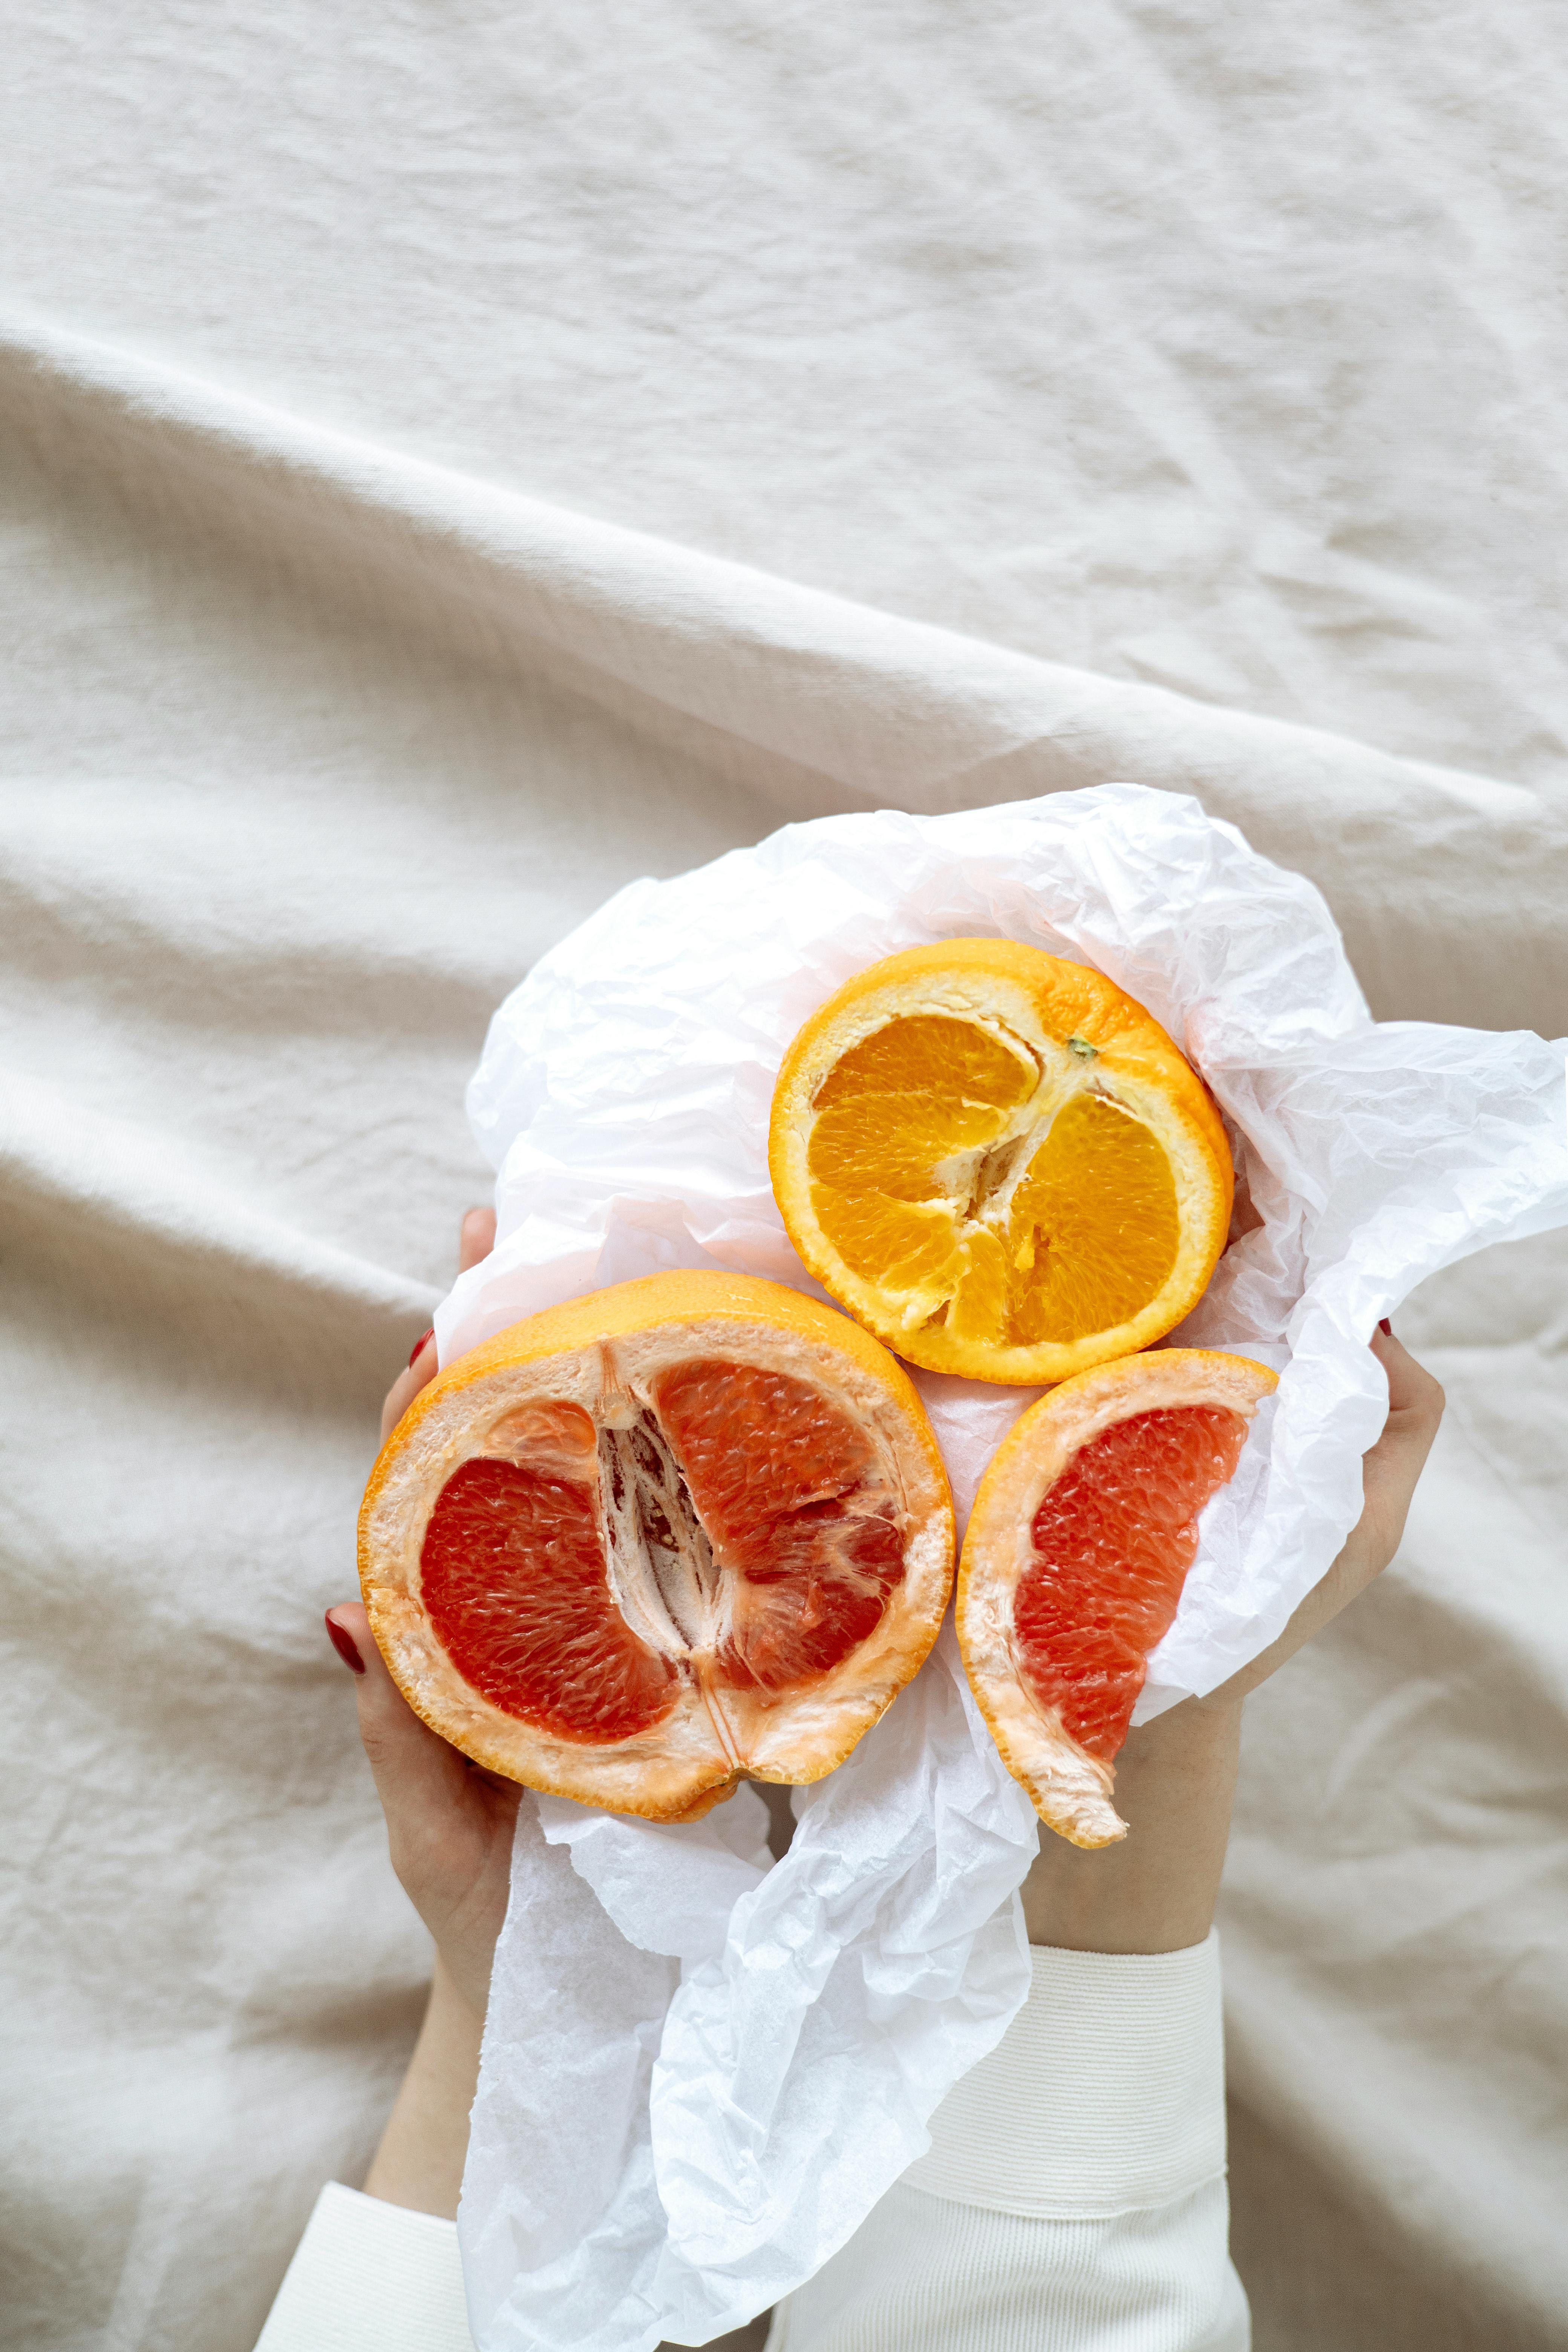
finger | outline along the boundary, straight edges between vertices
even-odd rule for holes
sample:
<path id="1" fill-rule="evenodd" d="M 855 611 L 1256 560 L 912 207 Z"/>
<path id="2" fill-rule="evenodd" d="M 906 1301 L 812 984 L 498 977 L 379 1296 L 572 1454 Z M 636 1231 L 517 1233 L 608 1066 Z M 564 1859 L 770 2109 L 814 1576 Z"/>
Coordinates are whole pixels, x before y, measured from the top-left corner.
<path id="1" fill-rule="evenodd" d="M 373 1635 L 366 1610 L 359 1603 L 344 1603 L 327 1612 L 328 1622 L 351 1641 L 362 1664 L 355 1689 L 361 1737 L 386 1818 L 395 1862 L 399 1846 L 428 1837 L 438 1838 L 451 1828 L 454 1811 L 467 1801 L 469 1783 L 464 1759 L 416 1715 L 394 1683 Z"/>
<path id="2" fill-rule="evenodd" d="M 1388 1379 L 1391 1415 L 1408 1413 L 1426 1419 L 1434 1436 L 1445 1406 L 1444 1391 L 1437 1381 L 1390 1331 L 1385 1333 L 1381 1328 L 1373 1334 L 1371 1345 Z"/>
<path id="3" fill-rule="evenodd" d="M 1381 1435 L 1363 1457 L 1363 1513 L 1323 1582 L 1304 1605 L 1324 1622 L 1371 1584 L 1394 1558 L 1402 1537 L 1414 1491 L 1441 1421 L 1445 1397 L 1439 1384 L 1394 1337 L 1378 1330 L 1370 1343 L 1389 1381 L 1389 1409 Z"/>
<path id="4" fill-rule="evenodd" d="M 495 1244 L 497 1219 L 494 1208 L 477 1206 L 468 1210 L 460 1225 L 458 1265 L 460 1273 L 468 1271 L 489 1255 Z"/>
<path id="5" fill-rule="evenodd" d="M 1436 1433 L 1446 1401 L 1440 1385 L 1395 1338 L 1379 1330 L 1370 1343 L 1389 1381 L 1389 1410 L 1381 1436 L 1363 1457 L 1363 1507 L 1361 1517 L 1324 1577 L 1302 1601 L 1279 1638 L 1214 1696 L 1238 1696 L 1255 1688 L 1373 1582 L 1397 1551 L 1415 1487 Z"/>
<path id="6" fill-rule="evenodd" d="M 433 1329 L 417 1341 L 407 1370 L 395 1382 L 384 1401 L 380 1435 L 383 1444 L 423 1388 L 435 1378 L 439 1367 Z M 469 1209 L 462 1218 L 459 1234 L 458 1271 L 465 1272 L 482 1261 L 494 1247 L 497 1220 L 494 1209 L 478 1206 Z"/>
<path id="7" fill-rule="evenodd" d="M 437 1353 L 432 1332 L 420 1342 L 410 1365 L 393 1384 L 384 1402 L 381 1420 L 381 1441 L 383 1444 L 419 1392 L 435 1378 L 438 1370 Z"/>
<path id="8" fill-rule="evenodd" d="M 1380 1330 L 1373 1336 L 1372 1347 L 1389 1381 L 1389 1411 L 1383 1433 L 1363 1458 L 1364 1517 L 1355 1532 L 1363 1538 L 1364 1581 L 1369 1581 L 1397 1550 L 1414 1491 L 1436 1438 L 1446 1403 L 1441 1385 L 1395 1338 Z"/>

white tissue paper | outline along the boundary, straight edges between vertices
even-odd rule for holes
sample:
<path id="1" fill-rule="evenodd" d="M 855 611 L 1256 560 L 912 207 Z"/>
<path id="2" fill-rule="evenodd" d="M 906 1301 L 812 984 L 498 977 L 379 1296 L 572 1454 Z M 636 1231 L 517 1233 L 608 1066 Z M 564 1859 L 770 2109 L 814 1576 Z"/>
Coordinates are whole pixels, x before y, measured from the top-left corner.
<path id="1" fill-rule="evenodd" d="M 1323 899 L 1188 798 L 1121 783 L 948 816 L 846 815 L 796 826 L 675 880 L 632 884 L 541 961 L 497 1014 L 468 1098 L 473 1127 L 499 1169 L 496 1251 L 460 1280 L 436 1317 L 441 1361 L 541 1307 L 656 1269 L 718 1265 L 819 1292 L 789 1245 L 768 1184 L 765 1134 L 775 1071 L 800 1024 L 850 975 L 899 949 L 951 937 L 1006 936 L 1102 971 L 1150 1010 L 1203 1073 L 1223 1110 L 1258 1225 L 1232 1242 L 1202 1302 L 1168 1342 L 1230 1349 L 1280 1370 L 1231 1483 L 1207 1508 L 1174 1624 L 1154 1652 L 1135 1722 L 1216 1685 L 1270 1642 L 1333 1558 L 1361 1508 L 1361 1456 L 1383 1426 L 1387 1388 L 1367 1339 L 1422 1278 L 1476 1249 L 1568 1222 L 1564 1049 L 1531 1035 L 1372 1022 Z M 472 2325 L 482 2352 L 647 2352 L 662 2339 L 697 2345 L 738 2326 L 816 2271 L 928 2143 L 927 2119 L 948 2089 L 1000 2039 L 1029 1984 L 1017 1887 L 1037 1846 L 1035 1814 L 1002 1766 L 968 1693 L 949 1624 L 921 1675 L 834 1775 L 794 1796 L 798 1830 L 786 1858 L 770 1867 L 762 1801 L 745 1787 L 701 1822 L 667 1828 L 531 1795 L 521 1805 L 510 1906 L 499 1945 L 459 2224 Z M 1036 1392 L 916 1372 L 964 1516 L 995 1445 Z"/>

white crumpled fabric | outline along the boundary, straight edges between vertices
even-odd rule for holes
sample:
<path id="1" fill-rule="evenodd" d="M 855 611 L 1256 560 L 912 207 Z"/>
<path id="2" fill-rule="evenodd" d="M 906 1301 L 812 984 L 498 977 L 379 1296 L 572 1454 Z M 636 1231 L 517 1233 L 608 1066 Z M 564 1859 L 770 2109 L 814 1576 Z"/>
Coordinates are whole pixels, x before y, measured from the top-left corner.
<path id="1" fill-rule="evenodd" d="M 765 1128 L 777 1065 L 802 1021 L 850 974 L 900 948 L 952 936 L 1005 935 L 1097 967 L 1148 1007 L 1202 1071 L 1224 1111 L 1258 1225 L 1231 1244 L 1202 1303 L 1171 1340 L 1247 1352 L 1281 1371 L 1231 1485 L 1210 1505 L 1174 1624 L 1155 1651 L 1135 1721 L 1215 1685 L 1275 1638 L 1360 1513 L 1360 1456 L 1382 1428 L 1387 1391 L 1367 1337 L 1422 1278 L 1479 1247 L 1568 1222 L 1564 1048 L 1531 1035 L 1372 1022 L 1322 898 L 1188 798 L 1120 783 L 954 815 L 853 814 L 794 826 L 675 880 L 634 883 L 543 958 L 496 1015 L 468 1101 L 474 1127 L 499 1170 L 496 1251 L 460 1280 L 436 1317 L 442 1361 L 542 1306 L 669 1265 L 723 1265 L 816 1290 L 785 1237 L 767 1181 Z M 921 1675 L 835 1775 L 796 1796 L 797 1835 L 786 1859 L 769 1869 L 762 1803 L 746 1789 L 702 1822 L 666 1829 L 543 1798 L 521 1805 L 510 1911 L 500 1943 L 459 2223 L 473 2328 L 483 2352 L 645 2352 L 664 2338 L 698 2344 L 741 2323 L 814 2272 L 930 2141 L 925 2123 L 946 2090 L 1001 2037 L 1029 1981 L 1017 1888 L 1036 1848 L 1036 1822 L 973 1709 L 949 1627 Z M 994 1447 L 1033 1394 L 917 1373 L 964 1514 Z"/>

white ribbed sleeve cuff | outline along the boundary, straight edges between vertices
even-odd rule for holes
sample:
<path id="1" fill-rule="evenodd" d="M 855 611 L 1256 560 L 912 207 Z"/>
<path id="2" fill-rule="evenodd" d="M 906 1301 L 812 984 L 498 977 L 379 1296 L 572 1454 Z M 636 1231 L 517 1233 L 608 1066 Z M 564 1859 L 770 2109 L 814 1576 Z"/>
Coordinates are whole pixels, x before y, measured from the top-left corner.
<path id="1" fill-rule="evenodd" d="M 1225 2172 L 1226 2140 L 1219 1939 L 1213 1931 L 1201 1946 L 1159 1955 L 1104 1955 L 1031 1946 L 1032 1986 L 1025 2005 L 995 2050 L 955 2086 L 931 2117 L 932 2147 L 903 2174 L 903 2183 L 952 2201 L 1018 2216 L 1051 2219 L 1099 2218 L 1157 2208 L 1186 2195 Z"/>
<path id="2" fill-rule="evenodd" d="M 1158 1956 L 1114 1956 L 1031 1947 L 1032 1990 L 997 2049 L 954 2088 L 931 2117 L 932 2148 L 906 2170 L 901 2184 L 955 2204 L 1026 2219 L 1069 2221 L 1101 2220 L 1172 2206 L 1223 2175 L 1226 2158 L 1219 1938 L 1213 1933 L 1203 1946 Z M 473 2352 L 454 2224 L 331 2184 L 323 2188 L 258 2344 L 256 2352 Z M 1233 2342 L 1231 2321 L 1218 2336 L 1172 2336 L 1171 2342 Z M 1216 2277 L 1224 2281 L 1222 2201 L 1220 2214 Z M 851 2259 L 848 2247 L 829 2272 Z"/>
<path id="3" fill-rule="evenodd" d="M 475 2352 L 468 2321 L 456 2230 L 452 2221 L 385 2202 L 335 2183 L 323 2187 L 260 2336 L 255 2352 Z"/>

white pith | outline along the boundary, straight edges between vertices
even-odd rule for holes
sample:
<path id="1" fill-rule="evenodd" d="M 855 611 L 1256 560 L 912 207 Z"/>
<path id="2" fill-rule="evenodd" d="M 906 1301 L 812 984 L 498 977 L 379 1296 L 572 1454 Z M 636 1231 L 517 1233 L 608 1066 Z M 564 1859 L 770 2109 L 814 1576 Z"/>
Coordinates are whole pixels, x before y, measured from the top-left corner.
<path id="1" fill-rule="evenodd" d="M 666 1815 L 737 1776 L 805 1781 L 830 1769 L 885 1707 L 935 1636 L 952 1578 L 952 1528 L 946 1487 L 895 1397 L 846 1355 L 795 1332 L 718 1318 L 655 1328 L 491 1372 L 434 1400 L 392 1465 L 364 1523 L 367 1598 L 378 1638 L 405 1694 L 428 1722 L 472 1756 L 530 1783 L 616 1808 Z M 870 1636 L 838 1667 L 810 1685 L 767 1695 L 736 1690 L 713 1671 L 716 1652 L 729 1631 L 737 1580 L 719 1570 L 666 1443 L 649 1431 L 653 1387 L 671 1366 L 712 1355 L 805 1379 L 847 1407 L 871 1446 L 878 1476 L 903 1527 L 905 1572 Z M 420 1598 L 420 1554 L 431 1510 L 452 1472 L 471 1458 L 519 1459 L 573 1476 L 597 1491 L 611 1592 L 635 1633 L 677 1664 L 680 1680 L 672 1710 L 646 1733 L 600 1744 L 565 1739 L 504 1712 L 463 1680 L 444 1653 Z M 529 1405 L 568 1402 L 587 1412 L 596 1429 L 596 1464 L 556 1458 L 515 1437 Z M 650 1495 L 664 1504 L 673 1543 L 651 1550 L 646 1538 Z"/>
<path id="2" fill-rule="evenodd" d="M 1079 1845 L 1097 1847 L 1121 1839 L 1127 1832 L 1110 1801 L 1115 1772 L 1067 1733 L 1057 1709 L 1041 1705 L 1024 1673 L 1015 1646 L 1014 1609 L 1017 1582 L 1033 1559 L 1032 1526 L 1042 1499 L 1079 1451 L 1107 1428 L 1140 1413 L 1187 1406 L 1217 1405 L 1250 1422 L 1259 1402 L 1277 1385 L 1275 1374 L 1249 1360 L 1207 1350 L 1160 1349 L 1096 1368 L 1062 1384 L 1026 1412 L 1000 1449 L 982 1482 L 966 1534 L 958 1585 L 957 1629 L 970 1682 L 1004 1759 L 1049 1826 Z"/>

